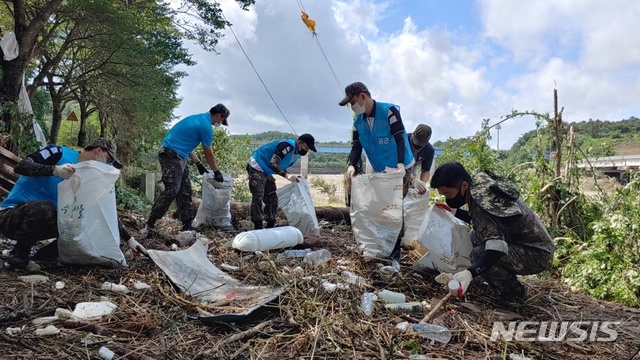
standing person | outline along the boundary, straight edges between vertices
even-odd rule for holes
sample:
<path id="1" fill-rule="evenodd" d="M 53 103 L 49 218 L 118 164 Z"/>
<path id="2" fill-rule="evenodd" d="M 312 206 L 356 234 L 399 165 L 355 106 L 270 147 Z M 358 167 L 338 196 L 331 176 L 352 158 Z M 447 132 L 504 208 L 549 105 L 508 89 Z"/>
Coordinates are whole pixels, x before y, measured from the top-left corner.
<path id="1" fill-rule="evenodd" d="M 489 284 L 497 302 L 523 301 L 526 297 L 526 290 L 523 284 L 517 279 L 517 275 L 525 275 L 536 274 L 551 268 L 555 249 L 555 245 L 541 220 L 519 196 L 519 191 L 514 183 L 506 179 L 498 177 L 487 171 L 480 172 L 472 178 L 463 166 L 456 162 L 449 162 L 437 167 L 431 180 L 431 187 L 446 197 L 446 204 L 435 204 L 453 212 L 457 218 L 471 224 L 473 249 L 471 255 L 472 265 L 467 269 L 451 276 L 461 282 L 463 295 L 473 279 L 480 276 Z M 460 209 L 464 204 L 468 204 L 468 211 Z"/>
<path id="2" fill-rule="evenodd" d="M 416 190 L 420 195 L 425 194 L 427 190 L 426 184 L 430 178 L 430 170 L 433 164 L 435 151 L 433 147 L 429 142 L 432 132 L 431 128 L 427 125 L 423 124 L 419 124 L 416 128 L 413 133 L 408 134 L 409 143 L 416 163 L 411 172 L 411 183 Z M 421 170 L 420 176 L 416 177 L 418 164 L 420 164 Z"/>
<path id="3" fill-rule="evenodd" d="M 15 166 L 14 171 L 20 175 L 13 188 L 1 205 L 0 212 L 0 232 L 7 238 L 17 242 L 9 254 L 7 261 L 11 266 L 26 266 L 29 261 L 29 257 L 32 247 L 39 241 L 58 237 L 57 212 L 58 184 L 65 179 L 69 179 L 75 172 L 74 164 L 84 161 L 94 160 L 110 164 L 119 169 L 123 166 L 116 156 L 116 145 L 107 138 L 97 138 L 91 144 L 80 151 L 57 145 L 51 145 L 29 155 Z M 146 253 L 145 249 L 129 234 L 120 221 L 118 222 L 121 241 L 125 241 L 135 251 Z M 57 257 L 57 240 L 38 251 L 35 257 Z"/>
<path id="4" fill-rule="evenodd" d="M 396 169 L 404 172 L 403 187 L 403 198 L 407 193 L 410 180 L 410 172 L 405 171 L 414 165 L 414 159 L 404 127 L 398 106 L 390 103 L 377 102 L 373 99 L 367 87 L 362 82 L 355 82 L 345 87 L 345 97 L 339 102 L 340 106 L 348 105 L 353 112 L 357 114 L 354 124 L 352 136 L 352 148 L 349 157 L 350 164 L 347 171 L 347 175 L 350 179 L 356 176 L 355 167 L 364 149 L 373 168 L 374 172 L 383 172 L 387 167 Z M 401 240 L 404 234 L 404 223 L 390 258 L 397 261 L 399 257 Z"/>
<path id="5" fill-rule="evenodd" d="M 291 139 L 276 140 L 258 147 L 252 154 L 246 165 L 249 181 L 249 187 L 252 194 L 251 211 L 251 218 L 255 229 L 263 229 L 263 220 L 266 220 L 266 228 L 271 228 L 275 226 L 278 203 L 274 174 L 278 174 L 292 182 L 297 182 L 297 176 L 286 172 L 297 160 L 299 156 L 305 156 L 309 150 L 316 152 L 314 136 L 308 134 L 301 134 L 297 140 Z"/>
<path id="6" fill-rule="evenodd" d="M 178 217 L 183 224 L 182 230 L 192 230 L 191 224 L 195 216 L 192 205 L 192 190 L 187 159 L 191 160 L 196 166 L 200 174 L 209 172 L 200 161 L 195 151 L 198 144 L 202 144 L 203 150 L 207 164 L 214 173 L 214 178 L 218 183 L 223 183 L 223 177 L 217 165 L 215 155 L 212 147 L 214 134 L 212 126 L 228 125 L 229 110 L 222 104 L 218 104 L 213 107 L 208 112 L 189 116 L 176 123 L 168 132 L 159 151 L 158 156 L 162 171 L 162 181 L 165 188 L 157 197 L 153 206 L 145 227 L 141 232 L 142 236 L 146 236 L 155 229 L 155 222 L 164 216 L 173 200 L 176 199 Z"/>

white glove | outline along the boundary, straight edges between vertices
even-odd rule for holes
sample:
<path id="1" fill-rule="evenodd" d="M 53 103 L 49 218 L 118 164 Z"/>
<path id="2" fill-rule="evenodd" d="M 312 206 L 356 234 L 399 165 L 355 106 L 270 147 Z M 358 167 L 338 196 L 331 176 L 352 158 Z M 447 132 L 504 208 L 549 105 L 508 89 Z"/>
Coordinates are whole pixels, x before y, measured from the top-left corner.
<path id="1" fill-rule="evenodd" d="M 426 193 L 427 189 L 425 182 L 421 181 L 421 180 L 417 178 L 412 181 L 413 188 L 414 187 L 420 196 Z"/>
<path id="2" fill-rule="evenodd" d="M 396 167 L 399 170 L 397 171 L 402 171 L 403 175 L 404 174 L 406 173 L 405 166 L 403 163 L 398 163 Z"/>
<path id="3" fill-rule="evenodd" d="M 473 277 L 470 271 L 468 270 L 464 270 L 453 275 L 453 280 L 457 280 L 460 284 L 462 288 L 461 292 L 457 291 L 454 295 L 461 296 L 465 294 L 470 284 L 473 279 Z"/>
<path id="4" fill-rule="evenodd" d="M 148 256 L 147 250 L 138 242 L 136 241 L 134 237 L 131 237 L 127 242 L 128 246 L 135 252 L 139 252 L 145 255 L 146 256 Z"/>
<path id="5" fill-rule="evenodd" d="M 292 174 L 288 174 L 287 179 L 292 183 L 296 183 L 298 182 L 298 178 L 297 176 Z"/>
<path id="6" fill-rule="evenodd" d="M 70 164 L 62 164 L 64 165 L 55 166 L 54 170 L 53 171 L 53 175 L 59 177 L 63 179 L 69 179 L 75 172 L 75 168 Z"/>
<path id="7" fill-rule="evenodd" d="M 356 176 L 356 171 L 354 167 L 350 165 L 347 170 L 346 175 L 346 176 L 350 179 Z"/>

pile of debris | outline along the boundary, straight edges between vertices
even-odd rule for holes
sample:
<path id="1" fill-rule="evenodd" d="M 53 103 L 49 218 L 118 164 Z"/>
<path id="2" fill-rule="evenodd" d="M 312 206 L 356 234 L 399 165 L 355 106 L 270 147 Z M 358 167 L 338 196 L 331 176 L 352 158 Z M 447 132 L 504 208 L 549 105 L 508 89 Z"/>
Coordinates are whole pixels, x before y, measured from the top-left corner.
<path id="1" fill-rule="evenodd" d="M 325 250 L 319 261 L 305 261 L 305 257 L 284 256 L 282 251 L 243 253 L 228 246 L 237 232 L 205 231 L 198 239 L 180 234 L 178 221 L 164 218 L 158 225 L 164 236 L 141 240 L 147 248 L 168 251 L 189 249 L 193 240 L 206 244 L 208 258 L 219 268 L 244 284 L 284 289 L 276 300 L 249 313 L 241 299 L 230 296 L 226 303 L 204 304 L 182 287 L 176 286 L 152 260 L 127 254 L 129 269 L 108 269 L 92 267 L 62 267 L 52 263 L 42 263 L 29 269 L 3 269 L 0 273 L 3 289 L 0 295 L 0 316 L 1 358 L 108 358 L 113 351 L 115 358 L 140 359 L 275 359 L 298 358 L 349 359 L 586 359 L 640 359 L 640 310 L 600 301 L 573 292 L 551 279 L 525 279 L 529 295 L 527 303 L 496 308 L 488 305 L 480 287 L 470 289 L 465 299 L 448 301 L 428 322 L 450 330 L 449 341 L 434 341 L 421 336 L 405 325 L 419 322 L 448 291 L 434 281 L 435 274 L 414 272 L 409 261 L 403 261 L 400 274 L 389 273 L 385 261 L 366 261 L 357 253 L 350 227 L 344 223 L 325 224 L 319 237 L 307 238 L 297 249 Z M 378 293 L 382 290 L 402 293 L 408 302 L 416 302 L 412 312 L 392 311 L 380 299 L 374 302 L 371 312 L 362 309 L 363 293 Z M 553 323 L 559 335 L 562 328 L 580 327 L 586 335 L 584 339 L 569 331 L 562 341 L 540 340 L 538 334 L 547 335 Z M 246 314 L 233 321 L 204 321 L 219 314 Z M 120 214 L 135 233 L 139 222 L 137 215 Z M 243 231 L 252 225 L 246 218 L 236 222 Z M 497 322 L 503 330 L 497 338 L 491 333 Z M 94 312 L 93 317 L 81 314 L 88 308 Z M 594 332 L 587 321 L 597 321 Z M 539 331 L 541 323 L 547 324 L 546 332 Z M 0 247 L 10 249 L 10 243 L 4 242 Z M 508 340 L 510 326 L 515 329 Z"/>

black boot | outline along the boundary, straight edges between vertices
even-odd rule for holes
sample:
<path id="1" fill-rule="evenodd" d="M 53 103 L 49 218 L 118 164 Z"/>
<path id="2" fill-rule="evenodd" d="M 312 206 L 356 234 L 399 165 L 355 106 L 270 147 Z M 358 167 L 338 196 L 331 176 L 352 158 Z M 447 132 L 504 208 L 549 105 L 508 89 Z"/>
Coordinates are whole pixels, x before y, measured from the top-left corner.
<path id="1" fill-rule="evenodd" d="M 263 225 L 262 221 L 254 221 L 254 229 L 257 230 L 259 229 L 263 229 Z"/>
<path id="2" fill-rule="evenodd" d="M 12 250 L 11 250 L 7 259 L 7 263 L 15 267 L 26 267 L 29 262 L 29 258 L 31 247 L 21 246 L 17 243 Z"/>
<path id="3" fill-rule="evenodd" d="M 269 220 L 268 222 L 267 220 L 266 228 L 271 228 L 275 227 L 276 221 L 274 220 Z"/>
<path id="4" fill-rule="evenodd" d="M 194 230 L 194 229 L 191 224 L 192 223 L 186 223 L 188 224 L 183 224 L 181 231 L 189 231 Z"/>

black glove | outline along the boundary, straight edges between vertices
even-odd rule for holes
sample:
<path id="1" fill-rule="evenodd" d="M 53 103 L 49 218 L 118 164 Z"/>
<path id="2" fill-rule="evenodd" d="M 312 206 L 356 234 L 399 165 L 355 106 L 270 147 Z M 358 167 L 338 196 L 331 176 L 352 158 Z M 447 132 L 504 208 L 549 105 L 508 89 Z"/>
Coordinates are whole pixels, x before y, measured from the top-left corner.
<path id="1" fill-rule="evenodd" d="M 221 183 L 225 182 L 224 181 L 222 174 L 219 170 L 218 170 L 214 172 L 214 178 L 217 182 Z"/>
<path id="2" fill-rule="evenodd" d="M 206 169 L 202 163 L 197 163 L 196 166 L 201 176 L 202 175 L 205 173 L 208 173 L 207 169 Z"/>

